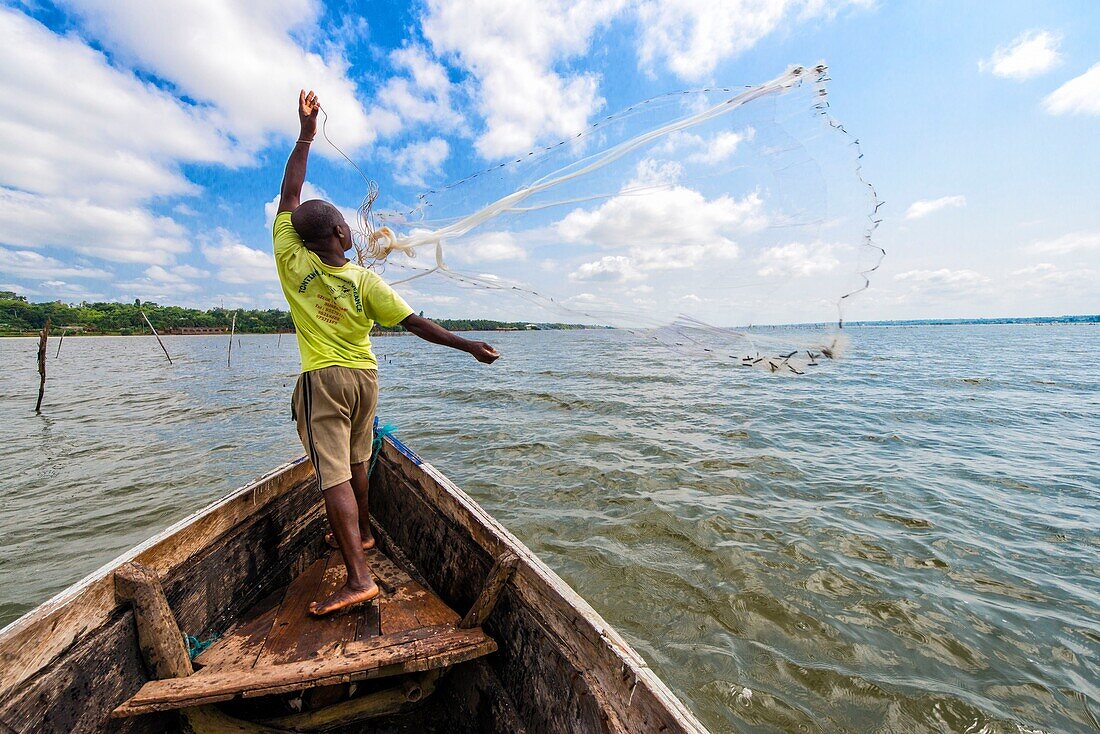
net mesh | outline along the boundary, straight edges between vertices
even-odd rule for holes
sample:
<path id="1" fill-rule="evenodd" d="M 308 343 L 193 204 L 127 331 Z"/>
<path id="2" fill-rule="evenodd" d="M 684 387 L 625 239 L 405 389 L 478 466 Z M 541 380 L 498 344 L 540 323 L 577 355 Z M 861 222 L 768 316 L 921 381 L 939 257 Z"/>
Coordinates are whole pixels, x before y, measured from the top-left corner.
<path id="1" fill-rule="evenodd" d="M 361 260 L 382 271 L 413 300 L 442 305 L 462 302 L 465 310 L 483 308 L 519 321 L 567 321 L 616 327 L 679 352 L 787 374 L 801 374 L 841 354 L 847 341 L 840 335 L 847 301 L 867 288 L 885 253 L 873 241 L 882 202 L 862 175 L 860 142 L 829 114 L 827 67 L 793 67 L 768 83 L 740 88 L 712 88 L 661 95 L 604 117 L 580 133 L 423 193 L 406 205 L 375 211 L 376 186 L 360 208 L 358 246 Z"/>

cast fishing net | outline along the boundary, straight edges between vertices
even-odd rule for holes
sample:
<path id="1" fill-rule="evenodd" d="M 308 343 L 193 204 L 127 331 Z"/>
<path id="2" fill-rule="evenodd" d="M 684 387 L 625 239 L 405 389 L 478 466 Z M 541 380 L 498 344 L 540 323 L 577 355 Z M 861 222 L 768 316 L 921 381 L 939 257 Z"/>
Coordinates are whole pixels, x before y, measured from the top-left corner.
<path id="1" fill-rule="evenodd" d="M 462 303 L 463 312 L 489 311 L 515 321 L 564 321 L 611 326 L 683 353 L 784 373 L 801 373 L 839 354 L 845 302 L 866 288 L 884 253 L 872 241 L 881 202 L 861 174 L 859 142 L 829 115 L 826 67 L 795 67 L 770 82 L 745 88 L 713 88 L 662 95 L 602 118 L 582 132 L 416 196 L 409 204 L 371 211 L 375 190 L 360 212 L 361 253 L 413 302 Z"/>

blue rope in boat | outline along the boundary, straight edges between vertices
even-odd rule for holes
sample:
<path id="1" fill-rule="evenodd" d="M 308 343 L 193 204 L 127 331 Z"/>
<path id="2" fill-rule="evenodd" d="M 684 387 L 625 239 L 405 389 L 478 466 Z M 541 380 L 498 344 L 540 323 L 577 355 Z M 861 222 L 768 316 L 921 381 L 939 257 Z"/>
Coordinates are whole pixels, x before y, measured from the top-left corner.
<path id="1" fill-rule="evenodd" d="M 385 438 L 396 434 L 396 426 L 388 423 L 379 425 L 379 420 L 375 417 L 374 436 L 372 444 L 372 453 L 370 463 L 368 469 L 368 479 L 373 472 L 377 459 L 379 455 Z"/>
<path id="2" fill-rule="evenodd" d="M 189 658 L 193 660 L 195 658 L 214 643 L 217 639 L 219 635 L 215 634 L 206 640 L 200 641 L 196 636 L 184 633 L 184 637 L 187 647 Z"/>

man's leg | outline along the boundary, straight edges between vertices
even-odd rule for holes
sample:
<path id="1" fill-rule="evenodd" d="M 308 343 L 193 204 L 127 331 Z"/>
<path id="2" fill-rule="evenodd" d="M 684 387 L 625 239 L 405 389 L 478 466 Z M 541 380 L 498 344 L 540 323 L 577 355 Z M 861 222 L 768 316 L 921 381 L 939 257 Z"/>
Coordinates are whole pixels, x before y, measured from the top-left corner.
<path id="1" fill-rule="evenodd" d="M 351 465 L 352 478 L 351 483 L 358 508 L 359 528 L 363 550 L 373 549 L 376 543 L 371 530 L 368 506 L 368 492 L 369 488 L 368 471 L 368 462 L 360 462 Z M 329 533 L 324 537 L 327 544 L 335 548 L 339 547 L 334 533 Z"/>
<path id="2" fill-rule="evenodd" d="M 368 461 L 351 465 L 352 477 L 351 482 L 358 507 L 359 529 L 364 549 L 374 548 L 375 543 L 371 529 L 368 505 L 369 481 L 368 474 Z"/>
<path id="3" fill-rule="evenodd" d="M 324 490 L 325 507 L 328 519 L 345 564 L 347 575 L 346 584 L 322 602 L 312 602 L 309 608 L 314 615 L 324 615 L 345 607 L 372 599 L 379 594 L 379 588 L 373 578 L 362 549 L 362 539 L 359 528 L 360 512 L 351 481 L 346 481 Z"/>

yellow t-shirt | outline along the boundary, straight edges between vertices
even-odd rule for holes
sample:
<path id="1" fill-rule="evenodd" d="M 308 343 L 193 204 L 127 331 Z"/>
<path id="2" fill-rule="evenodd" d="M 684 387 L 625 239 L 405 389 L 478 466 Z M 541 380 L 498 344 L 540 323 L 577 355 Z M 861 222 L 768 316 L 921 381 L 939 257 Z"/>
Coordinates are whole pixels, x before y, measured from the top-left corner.
<path id="1" fill-rule="evenodd" d="M 276 215 L 273 229 L 274 253 L 279 278 L 295 325 L 303 373 L 334 365 L 363 369 L 375 369 L 377 363 L 372 351 L 369 334 L 375 321 L 385 326 L 393 326 L 414 312 L 408 304 L 374 272 L 350 262 L 338 267 L 325 265 L 316 254 L 306 248 L 292 225 L 290 212 L 281 212 Z"/>

